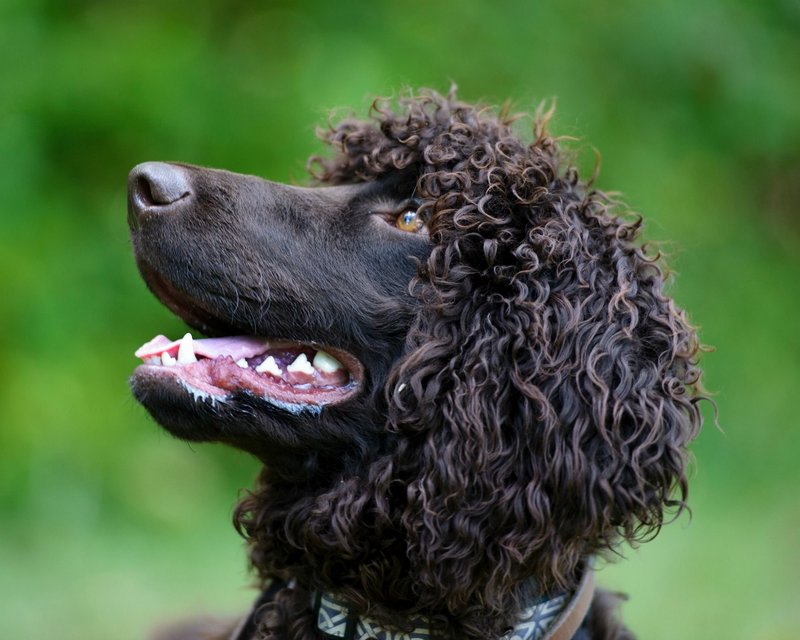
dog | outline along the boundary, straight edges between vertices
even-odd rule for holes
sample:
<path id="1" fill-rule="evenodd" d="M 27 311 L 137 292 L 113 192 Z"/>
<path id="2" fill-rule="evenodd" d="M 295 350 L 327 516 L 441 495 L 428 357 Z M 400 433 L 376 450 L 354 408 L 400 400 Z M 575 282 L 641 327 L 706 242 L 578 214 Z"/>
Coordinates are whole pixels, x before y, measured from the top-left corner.
<path id="1" fill-rule="evenodd" d="M 529 142 L 515 133 L 516 115 L 459 102 L 454 90 L 445 95 L 426 90 L 391 101 L 376 101 L 368 119 L 345 118 L 320 133 L 333 153 L 311 159 L 312 187 L 290 186 L 253 177 L 177 163 L 141 163 L 130 172 L 128 217 L 136 263 L 150 291 L 202 337 L 156 337 L 135 352 L 143 361 L 130 378 L 133 394 L 160 425 L 182 440 L 226 443 L 256 456 L 264 465 L 256 486 L 238 505 L 234 517 L 262 591 L 250 614 L 214 636 L 233 640 L 341 638 L 590 639 L 633 638 L 615 613 L 619 597 L 593 588 L 592 559 L 613 553 L 621 544 L 647 540 L 687 505 L 687 446 L 701 428 L 699 346 L 695 328 L 665 292 L 662 261 L 639 241 L 640 220 L 580 175 L 547 127 L 548 113 L 538 110 Z M 212 637 L 196 627 L 182 637 Z"/>

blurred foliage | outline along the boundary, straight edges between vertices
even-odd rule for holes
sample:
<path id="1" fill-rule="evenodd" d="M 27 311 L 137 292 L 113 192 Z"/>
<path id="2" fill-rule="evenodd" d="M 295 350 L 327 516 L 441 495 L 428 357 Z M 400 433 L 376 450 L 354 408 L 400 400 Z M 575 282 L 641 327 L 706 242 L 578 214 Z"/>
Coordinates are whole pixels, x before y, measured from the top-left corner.
<path id="1" fill-rule="evenodd" d="M 252 459 L 220 447 L 190 447 L 164 435 L 129 397 L 125 379 L 135 364 L 131 351 L 156 333 L 181 334 L 181 324 L 145 291 L 131 259 L 125 221 L 125 178 L 130 166 L 151 159 L 178 160 L 293 181 L 305 180 L 304 158 L 321 148 L 313 133 L 333 108 L 346 106 L 363 115 L 373 95 L 393 95 L 406 86 L 445 89 L 456 81 L 462 98 L 498 104 L 510 97 L 521 111 L 557 97 L 556 133 L 580 138 L 574 147 L 591 162 L 593 146 L 602 152 L 601 188 L 622 190 L 629 205 L 646 216 L 648 237 L 664 243 L 677 276 L 673 290 L 716 351 L 706 357 L 707 384 L 716 394 L 722 431 L 710 421 L 694 448 L 697 460 L 692 495 L 693 514 L 601 574 L 601 581 L 634 595 L 625 608 L 628 622 L 646 638 L 795 638 L 800 619 L 798 460 L 800 448 L 794 395 L 800 385 L 800 254 L 800 5 L 794 0 L 739 0 L 576 2 L 497 1 L 336 3 L 306 0 L 142 2 L 0 0 L 0 603 L 0 638 L 141 638 L 155 621 L 195 610 L 232 612 L 250 601 L 241 543 L 229 525 L 230 509 L 257 469 Z"/>

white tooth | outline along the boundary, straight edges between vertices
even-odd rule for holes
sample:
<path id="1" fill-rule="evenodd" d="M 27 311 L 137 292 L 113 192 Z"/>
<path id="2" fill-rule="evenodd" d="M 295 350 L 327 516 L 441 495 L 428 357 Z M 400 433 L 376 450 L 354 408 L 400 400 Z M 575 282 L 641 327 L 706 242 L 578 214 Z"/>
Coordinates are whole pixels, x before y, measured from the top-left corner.
<path id="1" fill-rule="evenodd" d="M 280 378 L 282 377 L 282 373 L 275 360 L 274 356 L 268 356 L 263 362 L 256 367 L 256 372 L 261 373 L 268 373 L 276 377 Z"/>
<path id="2" fill-rule="evenodd" d="M 196 362 L 197 359 L 194 353 L 193 340 L 191 333 L 186 333 L 180 343 L 176 361 L 180 364 L 186 364 Z"/>
<path id="3" fill-rule="evenodd" d="M 169 354 L 166 350 L 161 356 L 161 361 L 164 366 L 175 366 L 177 363 L 176 359 Z"/>
<path id="4" fill-rule="evenodd" d="M 318 351 L 313 360 L 313 367 L 324 373 L 332 373 L 344 368 L 342 363 L 326 352 L 322 351 Z"/>
<path id="5" fill-rule="evenodd" d="M 302 352 L 291 364 L 287 366 L 287 371 L 304 373 L 312 376 L 314 372 L 314 368 L 308 360 L 307 356 Z"/>
<path id="6" fill-rule="evenodd" d="M 248 364 L 244 358 L 242 358 L 237 361 L 236 360 L 236 365 L 244 369 L 250 368 Z"/>
<path id="7" fill-rule="evenodd" d="M 143 359 L 145 364 L 154 365 L 160 365 L 162 362 L 160 357 L 156 355 L 152 355 L 154 356 L 149 356 Z"/>

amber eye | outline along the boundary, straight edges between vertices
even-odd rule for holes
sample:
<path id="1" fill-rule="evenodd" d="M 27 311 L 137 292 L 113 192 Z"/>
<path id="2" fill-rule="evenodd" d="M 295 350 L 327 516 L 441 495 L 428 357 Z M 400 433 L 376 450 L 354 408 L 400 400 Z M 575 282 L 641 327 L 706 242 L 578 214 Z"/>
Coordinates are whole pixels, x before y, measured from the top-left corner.
<path id="1" fill-rule="evenodd" d="M 416 210 L 407 210 L 403 212 L 396 218 L 395 225 L 398 229 L 408 232 L 417 232 L 423 227 L 423 223 Z"/>

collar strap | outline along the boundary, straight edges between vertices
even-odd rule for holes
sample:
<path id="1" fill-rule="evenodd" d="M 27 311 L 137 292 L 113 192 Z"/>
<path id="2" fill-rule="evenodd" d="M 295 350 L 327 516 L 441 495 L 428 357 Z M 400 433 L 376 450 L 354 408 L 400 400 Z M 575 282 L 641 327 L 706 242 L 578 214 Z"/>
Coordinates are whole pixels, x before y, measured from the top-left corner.
<path id="1" fill-rule="evenodd" d="M 594 580 L 592 567 L 587 567 L 578 588 L 570 598 L 567 593 L 551 598 L 541 597 L 524 609 L 515 628 L 500 640 L 571 640 L 581 625 L 588 611 L 594 592 Z M 325 640 L 432 640 L 428 619 L 424 616 L 415 616 L 409 619 L 412 630 L 408 632 L 392 631 L 385 629 L 369 617 L 359 617 L 352 614 L 346 604 L 327 593 L 317 593 L 314 598 L 314 613 L 319 634 Z"/>
<path id="2" fill-rule="evenodd" d="M 588 562 L 582 578 L 571 599 L 565 594 L 550 598 L 539 598 L 523 611 L 515 628 L 500 640 L 571 640 L 581 625 L 589 610 L 595 590 L 593 567 Z M 314 596 L 314 614 L 319 634 L 326 640 L 431 640 L 427 617 L 418 616 L 411 618 L 414 629 L 409 633 L 385 630 L 373 620 L 367 617 L 360 618 L 352 614 L 345 604 L 338 602 L 331 595 L 319 593 Z M 261 607 L 272 601 L 279 591 L 288 584 L 275 578 L 265 589 L 254 605 L 248 617 L 243 620 L 230 636 L 230 640 L 251 640 L 255 635 Z"/>
<path id="3" fill-rule="evenodd" d="M 589 611 L 595 590 L 594 569 L 590 560 L 586 566 L 584 573 L 576 591 L 559 616 L 541 640 L 571 640 L 580 627 Z"/>

